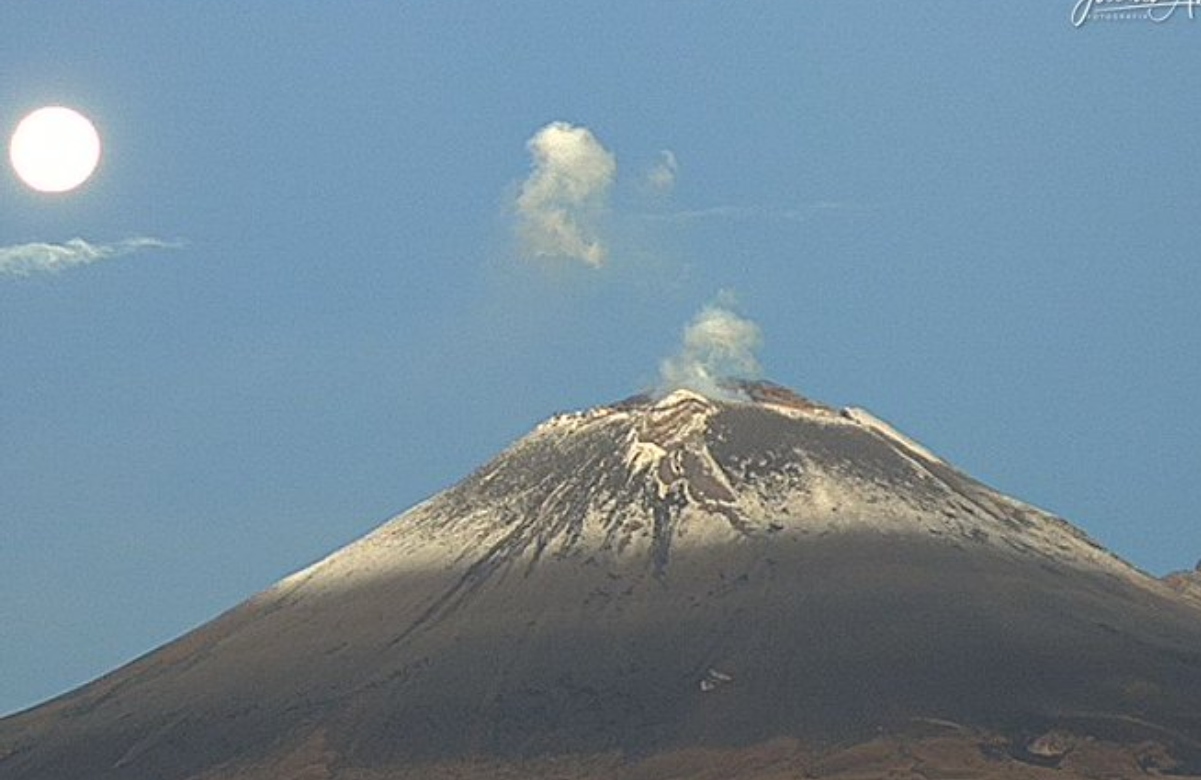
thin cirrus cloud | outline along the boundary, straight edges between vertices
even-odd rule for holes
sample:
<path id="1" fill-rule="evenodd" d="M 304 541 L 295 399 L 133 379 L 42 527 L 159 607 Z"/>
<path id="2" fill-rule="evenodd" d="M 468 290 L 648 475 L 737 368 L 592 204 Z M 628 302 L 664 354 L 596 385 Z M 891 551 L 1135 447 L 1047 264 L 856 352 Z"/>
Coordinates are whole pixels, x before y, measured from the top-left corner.
<path id="1" fill-rule="evenodd" d="M 517 231 L 522 253 L 528 257 L 578 261 L 596 269 L 604 264 L 608 251 L 601 233 L 600 222 L 617 169 L 616 159 L 587 128 L 556 120 L 540 129 L 526 144 L 534 162 L 531 173 L 523 183 L 515 203 L 518 220 Z"/>
<path id="2" fill-rule="evenodd" d="M 93 243 L 77 237 L 62 243 L 51 243 L 37 242 L 0 247 L 0 276 L 23 277 L 46 273 L 53 273 L 120 257 L 143 251 L 180 248 L 181 244 L 148 237 L 136 237 L 108 243 Z"/>
<path id="3" fill-rule="evenodd" d="M 870 204 L 861 204 L 839 201 L 816 201 L 792 206 L 753 206 L 723 205 L 645 214 L 643 218 L 657 222 L 686 223 L 710 220 L 748 221 L 755 220 L 775 220 L 791 222 L 804 222 L 825 216 L 867 214 L 878 210 L 877 206 Z"/>

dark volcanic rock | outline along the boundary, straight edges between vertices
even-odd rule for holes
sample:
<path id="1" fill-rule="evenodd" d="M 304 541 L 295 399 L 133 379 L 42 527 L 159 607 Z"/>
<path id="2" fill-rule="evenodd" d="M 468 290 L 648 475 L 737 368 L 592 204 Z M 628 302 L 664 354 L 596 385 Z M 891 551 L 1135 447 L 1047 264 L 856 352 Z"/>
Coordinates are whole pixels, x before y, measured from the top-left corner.
<path id="1" fill-rule="evenodd" d="M 1083 776 L 1108 761 L 1113 776 L 1198 769 L 1201 747 L 1201 612 L 1198 603 L 1121 562 L 1067 523 L 982 486 L 860 409 L 837 411 L 762 382 L 741 388 L 744 401 L 714 401 L 683 391 L 659 400 L 646 397 L 549 421 L 459 484 L 176 642 L 58 700 L 0 722 L 0 780 L 204 780 L 285 777 L 356 779 L 395 777 L 713 777 L 859 776 L 932 767 L 983 777 L 1058 770 Z"/>

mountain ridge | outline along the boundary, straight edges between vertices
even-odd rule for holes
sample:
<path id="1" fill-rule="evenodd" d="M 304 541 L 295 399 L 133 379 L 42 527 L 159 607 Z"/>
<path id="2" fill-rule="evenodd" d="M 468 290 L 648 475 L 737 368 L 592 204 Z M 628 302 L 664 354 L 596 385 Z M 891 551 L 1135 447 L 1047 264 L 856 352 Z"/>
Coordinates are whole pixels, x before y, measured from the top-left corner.
<path id="1" fill-rule="evenodd" d="M 551 417 L 468 477 L 182 638 L 69 695 L 0 722 L 0 780 L 61 776 L 121 780 L 245 780 L 308 755 L 314 776 L 344 780 L 458 772 L 468 778 L 564 762 L 626 770 L 700 750 L 740 762 L 776 740 L 794 740 L 790 762 L 822 762 L 838 746 L 944 744 L 948 722 L 982 762 L 990 744 L 1007 744 L 996 764 L 1057 765 L 1103 741 L 1137 768 L 1139 751 L 1156 753 L 1155 767 L 1201 768 L 1201 605 L 1125 563 L 1069 523 L 982 485 L 866 411 L 829 408 L 770 383 L 746 383 L 733 398 L 714 399 L 689 391 L 632 397 L 616 404 Z"/>

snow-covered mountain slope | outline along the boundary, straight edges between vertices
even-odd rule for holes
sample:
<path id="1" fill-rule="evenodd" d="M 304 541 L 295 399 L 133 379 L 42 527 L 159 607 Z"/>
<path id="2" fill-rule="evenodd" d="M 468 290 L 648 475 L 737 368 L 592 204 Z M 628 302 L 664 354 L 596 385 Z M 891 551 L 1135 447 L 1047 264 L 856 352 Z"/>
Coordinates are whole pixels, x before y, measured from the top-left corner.
<path id="1" fill-rule="evenodd" d="M 810 746 L 864 739 L 914 723 L 938 722 L 1015 744 L 1053 728 L 1122 745 L 1150 744 L 1183 767 L 1201 756 L 1201 606 L 1122 562 L 1068 523 L 979 484 L 868 412 L 827 408 L 766 382 L 738 386 L 739 401 L 715 400 L 685 391 L 627 401 L 549 420 L 462 482 L 185 637 L 70 695 L 0 723 L 0 780 L 54 777 L 189 780 L 298 776 L 344 780 L 459 772 L 458 776 L 541 775 L 532 767 L 618 756 L 617 763 L 685 750 L 739 751 L 782 737 Z"/>
<path id="2" fill-rule="evenodd" d="M 470 560 L 473 583 L 515 568 L 527 574 L 546 560 L 602 560 L 623 566 L 645 565 L 664 578 L 674 549 L 718 547 L 774 537 L 802 539 L 840 533 L 928 539 L 961 549 L 985 545 L 995 552 L 1098 571 L 1153 590 L 1160 586 L 1099 546 L 1073 525 L 974 481 L 871 414 L 861 409 L 834 410 L 808 401 L 781 388 L 760 383 L 744 385 L 747 402 L 714 401 L 683 389 L 660 399 L 641 397 L 616 405 L 554 417 L 456 487 L 388 523 L 361 542 L 306 571 L 289 582 L 349 582 L 357 576 L 371 578 L 399 568 L 442 568 Z"/>

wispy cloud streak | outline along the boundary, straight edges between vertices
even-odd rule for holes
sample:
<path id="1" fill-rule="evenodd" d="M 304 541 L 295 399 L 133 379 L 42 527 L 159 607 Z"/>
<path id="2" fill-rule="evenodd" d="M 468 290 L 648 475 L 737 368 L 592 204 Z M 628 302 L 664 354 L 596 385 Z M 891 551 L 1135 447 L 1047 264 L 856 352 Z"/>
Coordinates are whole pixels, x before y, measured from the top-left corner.
<path id="1" fill-rule="evenodd" d="M 773 220 L 802 222 L 828 215 L 841 214 L 870 213 L 877 210 L 877 206 L 835 201 L 819 201 L 790 207 L 748 206 L 726 205 L 644 214 L 643 219 L 659 222 L 684 223 L 708 220 Z"/>
<path id="2" fill-rule="evenodd" d="M 24 277 L 45 273 L 54 273 L 147 250 L 180 248 L 181 244 L 148 237 L 134 237 L 115 242 L 96 244 L 77 237 L 62 243 L 48 243 L 38 242 L 0 247 L 0 276 Z"/>

